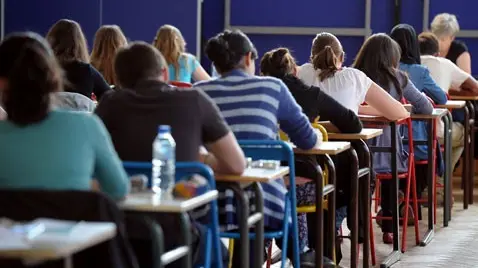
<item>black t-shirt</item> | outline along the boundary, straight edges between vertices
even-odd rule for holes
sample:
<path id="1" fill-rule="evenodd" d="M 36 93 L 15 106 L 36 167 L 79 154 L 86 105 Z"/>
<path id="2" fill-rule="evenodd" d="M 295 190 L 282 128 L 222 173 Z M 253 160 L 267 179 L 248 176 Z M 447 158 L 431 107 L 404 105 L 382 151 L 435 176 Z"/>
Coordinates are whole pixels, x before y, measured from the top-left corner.
<path id="1" fill-rule="evenodd" d="M 457 40 L 453 40 L 451 44 L 448 52 L 446 56 L 446 58 L 456 64 L 456 62 L 459 56 L 468 51 L 468 49 L 465 43 L 461 41 Z"/>
<path id="2" fill-rule="evenodd" d="M 116 150 L 123 161 L 152 161 L 152 145 L 157 133 L 159 125 L 170 125 L 172 129 L 172 135 L 176 142 L 176 161 L 198 161 L 199 146 L 215 142 L 226 135 L 230 131 L 219 110 L 212 100 L 202 91 L 194 89 L 179 89 L 158 81 L 146 81 L 139 84 L 134 90 L 122 89 L 108 92 L 99 103 L 95 112 L 103 121 L 111 136 Z"/>
<path id="3" fill-rule="evenodd" d="M 65 91 L 70 92 L 78 93 L 90 98 L 93 92 L 95 94 L 98 100 L 101 99 L 104 93 L 110 90 L 110 87 L 101 74 L 90 64 L 78 61 L 73 61 L 71 62 L 63 63 L 62 66 L 66 74 L 68 82 L 65 86 Z"/>

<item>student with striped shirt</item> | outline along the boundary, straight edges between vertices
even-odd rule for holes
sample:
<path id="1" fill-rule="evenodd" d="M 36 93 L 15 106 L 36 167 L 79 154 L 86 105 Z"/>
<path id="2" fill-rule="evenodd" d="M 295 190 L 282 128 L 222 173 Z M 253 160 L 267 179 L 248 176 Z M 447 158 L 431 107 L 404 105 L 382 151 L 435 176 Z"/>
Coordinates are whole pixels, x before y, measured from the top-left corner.
<path id="1" fill-rule="evenodd" d="M 278 138 L 278 125 L 300 149 L 310 149 L 323 140 L 318 136 L 283 82 L 276 78 L 254 76 L 255 70 L 254 61 L 257 57 L 257 51 L 247 36 L 239 31 L 225 31 L 210 39 L 206 47 L 206 53 L 221 76 L 214 80 L 200 82 L 195 85 L 205 91 L 216 103 L 237 139 L 274 140 Z M 265 227 L 269 230 L 279 230 L 283 224 L 286 194 L 287 190 L 282 179 L 268 183 L 263 183 L 264 201 Z M 234 204 L 231 192 L 226 191 L 219 200 L 219 205 L 223 208 L 220 217 L 221 222 L 227 230 L 237 229 Z M 302 244 L 301 267 L 315 267 L 314 253 Z M 238 258 L 239 254 L 234 254 L 233 267 L 240 267 Z M 308 239 L 300 237 L 300 241 Z"/>

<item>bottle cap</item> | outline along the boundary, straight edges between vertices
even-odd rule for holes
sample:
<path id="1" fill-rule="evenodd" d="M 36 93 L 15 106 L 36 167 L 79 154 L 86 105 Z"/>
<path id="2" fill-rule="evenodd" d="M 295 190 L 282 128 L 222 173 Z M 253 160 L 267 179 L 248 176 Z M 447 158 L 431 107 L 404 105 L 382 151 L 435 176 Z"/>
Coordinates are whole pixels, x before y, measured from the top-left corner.
<path id="1" fill-rule="evenodd" d="M 158 133 L 170 133 L 171 131 L 171 127 L 168 125 L 160 125 L 158 128 Z"/>

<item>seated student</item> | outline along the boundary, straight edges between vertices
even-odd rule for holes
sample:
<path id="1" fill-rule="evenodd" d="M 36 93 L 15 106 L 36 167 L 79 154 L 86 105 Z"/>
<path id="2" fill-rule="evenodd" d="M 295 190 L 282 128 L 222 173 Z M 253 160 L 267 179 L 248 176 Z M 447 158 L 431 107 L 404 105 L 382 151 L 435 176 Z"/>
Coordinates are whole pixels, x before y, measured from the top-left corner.
<path id="1" fill-rule="evenodd" d="M 319 115 L 322 118 L 326 118 L 339 129 L 342 133 L 358 133 L 362 130 L 362 126 L 361 122 L 355 113 L 351 110 L 344 107 L 333 98 L 321 91 L 319 87 L 306 85 L 296 76 L 297 70 L 297 66 L 295 60 L 287 48 L 278 48 L 265 53 L 261 60 L 261 74 L 276 77 L 282 80 L 286 85 L 297 102 L 302 108 L 304 112 L 312 123 Z"/>
<path id="2" fill-rule="evenodd" d="M 115 151 L 108 133 L 99 119 L 89 114 L 51 109 L 49 93 L 62 91 L 62 72 L 47 42 L 37 34 L 28 33 L 16 33 L 6 37 L 0 45 L 0 88 L 2 92 L 2 101 L 7 114 L 7 120 L 0 122 L 0 162 L 2 167 L 0 171 L 0 188 L 23 188 L 57 190 L 90 190 L 90 184 L 94 175 L 103 191 L 113 198 L 118 199 L 124 198 L 129 189 L 129 180 Z"/>
<path id="3" fill-rule="evenodd" d="M 238 139 L 271 140 L 276 140 L 278 136 L 278 123 L 294 144 L 303 149 L 309 149 L 321 142 L 305 116 L 282 81 L 271 77 L 254 77 L 255 67 L 254 61 L 257 57 L 257 52 L 254 46 L 246 35 L 239 31 L 231 31 L 227 30 L 210 39 L 206 46 L 206 54 L 213 63 L 221 77 L 213 80 L 200 82 L 195 85 L 203 90 L 215 101 L 232 130 Z M 287 190 L 282 179 L 262 184 L 264 195 L 264 219 L 265 227 L 269 230 L 278 230 L 282 227 L 284 219 L 284 202 Z M 227 230 L 237 229 L 237 225 L 234 206 L 225 206 L 224 213 L 220 213 L 220 220 Z M 306 237 L 300 237 L 301 245 L 301 262 L 303 266 L 310 265 L 315 266 L 313 251 L 307 251 Z M 227 190 L 224 196 L 219 198 L 219 204 L 235 204 L 232 191 Z M 233 267 L 240 267 L 239 253 L 234 252 Z M 291 257 L 291 250 L 287 256 Z"/>
<path id="4" fill-rule="evenodd" d="M 400 57 L 400 48 L 397 43 L 385 34 L 375 34 L 366 40 L 359 52 L 354 63 L 354 67 L 362 71 L 371 79 L 383 88 L 399 102 L 404 97 L 413 107 L 413 112 L 421 114 L 431 114 L 433 111 L 433 106 L 428 100 L 414 85 L 408 78 L 406 74 L 398 69 Z M 390 181 L 383 181 L 381 184 L 381 211 L 383 216 L 392 217 L 392 212 L 391 207 L 393 202 L 390 198 L 392 195 Z M 376 173 L 391 173 L 391 155 L 388 153 L 373 153 L 373 166 Z M 399 129 L 397 129 L 398 147 L 397 153 L 398 167 L 398 172 L 402 173 L 407 171 L 408 153 L 404 150 L 402 140 Z M 382 135 L 369 142 L 372 146 L 387 147 L 391 146 L 391 130 L 388 126 Z M 392 221 L 386 220 L 382 222 L 383 242 L 390 245 L 393 242 Z M 402 206 L 400 213 L 402 215 L 404 209 L 408 208 L 411 213 L 409 218 L 413 218 L 413 210 L 407 206 Z"/>
<path id="5" fill-rule="evenodd" d="M 206 94 L 199 90 L 177 88 L 168 85 L 168 72 L 167 65 L 160 52 L 150 45 L 143 42 L 135 42 L 118 51 L 115 60 L 115 71 L 121 90 L 112 91 L 107 93 L 99 104 L 95 112 L 103 121 L 110 132 L 116 149 L 122 160 L 127 161 L 143 161 L 150 162 L 152 158 L 152 145 L 157 133 L 157 125 L 170 125 L 172 129 L 172 134 L 176 142 L 176 161 L 196 161 L 200 160 L 199 152 L 200 146 L 204 144 L 210 153 L 203 161 L 217 171 L 222 173 L 241 174 L 245 168 L 246 164 L 245 157 L 234 136 L 221 116 L 217 107 Z M 165 233 L 173 233 L 177 230 L 178 222 L 178 217 L 169 216 L 154 217 L 161 225 Z M 165 244 L 167 250 L 174 248 L 178 241 L 176 236 L 165 236 Z M 197 265 L 201 264 L 201 260 L 196 260 Z"/>
<path id="6" fill-rule="evenodd" d="M 437 56 L 439 52 L 439 41 L 433 33 L 423 33 L 419 35 L 420 52 L 422 64 L 428 67 L 430 74 L 440 87 L 446 92 L 450 89 L 468 91 L 471 93 L 478 94 L 478 82 L 469 74 L 460 69 L 457 65 L 453 64 L 450 60 Z M 452 127 L 452 148 L 452 166 L 454 167 L 458 161 L 464 148 L 464 126 L 458 122 L 453 122 Z M 437 134 L 441 142 L 443 141 L 444 132 L 442 128 L 437 130 Z"/>
<path id="7" fill-rule="evenodd" d="M 118 25 L 102 25 L 98 30 L 95 35 L 91 56 L 91 63 L 103 76 L 107 82 L 111 85 L 117 85 L 117 80 L 114 73 L 113 60 L 118 50 L 123 47 L 127 45 L 127 41 L 121 29 Z"/>
<path id="8" fill-rule="evenodd" d="M 170 80 L 174 81 L 190 83 L 194 81 L 208 80 L 211 79 L 208 73 L 203 68 L 195 57 L 195 56 L 186 52 L 186 43 L 179 29 L 171 25 L 163 25 L 158 31 L 153 41 L 153 45 L 161 52 L 169 66 L 169 72 Z"/>
<path id="9" fill-rule="evenodd" d="M 89 64 L 89 56 L 86 41 L 80 25 L 74 21 L 65 19 L 61 19 L 52 26 L 46 36 L 46 38 L 52 48 L 54 53 L 65 72 L 68 83 L 65 83 L 65 91 L 79 93 L 91 99 L 93 92 L 99 101 L 103 94 L 111 88 L 103 77 L 93 66 Z"/>
<path id="10" fill-rule="evenodd" d="M 393 28 L 390 34 L 391 38 L 395 40 L 399 45 L 401 49 L 400 70 L 406 72 L 413 83 L 419 91 L 423 92 L 433 100 L 437 104 L 445 104 L 447 101 L 447 97 L 444 91 L 436 83 L 431 76 L 429 70 L 421 64 L 418 39 L 415 31 L 413 27 L 407 24 L 399 24 Z M 413 121 L 412 124 L 414 140 L 427 140 L 427 126 L 426 122 L 420 121 Z M 427 165 L 417 165 L 416 169 L 417 185 L 417 189 L 419 196 L 426 183 Z M 416 145 L 414 151 L 416 160 L 428 160 L 428 156 L 427 145 Z M 443 173 L 443 163 L 441 160 L 441 152 L 437 149 L 437 168 L 439 174 Z M 406 131 L 404 136 L 407 136 Z"/>
<path id="11" fill-rule="evenodd" d="M 447 13 L 443 13 L 436 15 L 431 24 L 431 31 L 436 35 L 439 40 L 439 53 L 441 57 L 445 57 L 451 61 L 464 71 L 469 74 L 471 74 L 471 56 L 465 43 L 461 41 L 455 39 L 456 34 L 460 31 L 460 27 L 455 15 Z"/>
<path id="12" fill-rule="evenodd" d="M 401 103 L 397 101 L 392 97 L 383 89 L 375 83 L 362 72 L 353 68 L 342 67 L 345 54 L 339 41 L 334 35 L 325 32 L 317 35 L 313 41 L 311 56 L 311 62 L 301 66 L 298 72 L 298 76 L 305 84 L 316 86 L 347 108 L 355 112 L 356 114 L 361 113 L 382 115 L 391 120 L 395 120 L 407 117 L 408 113 Z M 361 106 L 365 101 L 369 106 Z"/>
<path id="13" fill-rule="evenodd" d="M 54 92 L 51 97 L 53 98 L 52 103 L 54 107 L 62 109 L 70 110 L 74 111 L 93 112 L 96 106 L 94 102 L 90 99 L 81 94 L 77 93 L 69 92 Z"/>

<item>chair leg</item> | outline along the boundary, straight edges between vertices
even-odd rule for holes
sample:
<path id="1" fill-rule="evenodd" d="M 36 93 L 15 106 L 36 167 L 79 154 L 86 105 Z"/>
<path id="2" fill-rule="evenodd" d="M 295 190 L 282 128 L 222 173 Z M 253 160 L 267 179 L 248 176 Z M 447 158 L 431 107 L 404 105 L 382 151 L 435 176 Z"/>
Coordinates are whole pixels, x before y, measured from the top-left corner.
<path id="1" fill-rule="evenodd" d="M 407 247 L 406 244 L 407 233 L 408 225 L 408 219 L 409 215 L 408 211 L 408 207 L 410 204 L 410 192 L 411 184 L 414 183 L 413 178 L 412 170 L 413 169 L 409 168 L 407 179 L 407 182 L 405 194 L 405 198 L 403 202 L 404 206 L 404 214 L 402 219 L 403 223 L 402 228 L 402 247 L 401 249 L 403 254 L 405 252 Z"/>
<path id="2" fill-rule="evenodd" d="M 270 268 L 271 264 L 272 250 L 273 241 L 272 240 L 268 248 L 267 258 L 266 267 L 266 268 Z"/>
<path id="3" fill-rule="evenodd" d="M 374 197 L 375 205 L 374 203 L 375 213 L 379 212 L 378 211 L 378 209 L 380 202 L 380 180 L 377 179 L 376 181 L 375 188 L 375 199 Z"/>
<path id="4" fill-rule="evenodd" d="M 374 267 L 376 264 L 376 257 L 375 246 L 374 235 L 372 221 L 372 216 L 371 214 L 369 218 L 370 224 L 370 230 L 369 234 L 370 238 L 370 249 L 372 264 Z"/>
<path id="5" fill-rule="evenodd" d="M 229 239 L 228 252 L 229 250 L 229 268 L 232 268 L 233 255 L 234 249 L 234 241 L 233 239 Z"/>
<path id="6" fill-rule="evenodd" d="M 419 245 L 420 241 L 419 227 L 418 214 L 419 213 L 418 206 L 417 186 L 416 185 L 415 167 L 413 163 L 412 166 L 412 170 L 413 168 L 412 177 L 413 183 L 412 181 L 413 209 L 415 215 L 414 220 L 415 235 L 416 245 Z"/>

